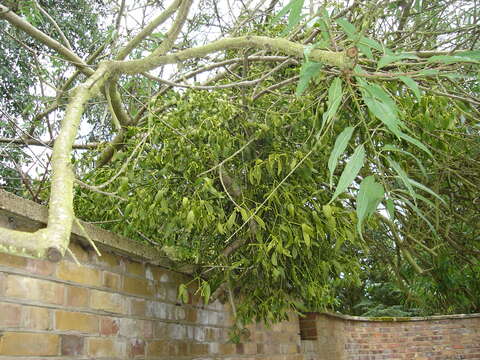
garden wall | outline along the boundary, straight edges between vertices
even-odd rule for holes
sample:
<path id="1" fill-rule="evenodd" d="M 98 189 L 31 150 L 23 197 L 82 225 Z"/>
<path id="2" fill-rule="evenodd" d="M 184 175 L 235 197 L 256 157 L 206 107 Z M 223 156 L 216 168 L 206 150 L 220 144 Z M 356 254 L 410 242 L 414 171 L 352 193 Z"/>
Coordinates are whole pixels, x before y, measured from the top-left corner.
<path id="1" fill-rule="evenodd" d="M 419 318 L 366 318 L 340 315 L 324 314 L 310 314 L 309 327 L 315 326 L 317 334 L 316 344 L 313 344 L 317 355 L 312 355 L 305 360 L 341 359 L 352 360 L 410 359 L 427 360 L 480 359 L 480 314 L 443 316 L 438 316 Z"/>
<path id="2" fill-rule="evenodd" d="M 98 256 L 81 235 L 79 228 L 74 228 L 71 247 L 79 264 L 70 255 L 57 264 L 51 262 L 0 254 L 0 359 L 21 359 L 25 360 L 54 359 L 213 359 L 244 360 L 263 359 L 286 360 L 301 360 L 298 318 L 278 324 L 268 329 L 259 324 L 249 327 L 250 336 L 242 344 L 229 343 L 229 326 L 233 323 L 229 307 L 218 302 L 204 306 L 193 293 L 188 304 L 180 304 L 177 299 L 178 284 L 187 282 L 191 279 L 182 273 L 171 271 L 159 265 L 156 250 L 85 224 L 87 231 L 100 248 L 102 256 Z M 44 225 L 46 214 L 45 208 L 7 193 L 0 191 L 0 227 L 34 230 Z M 162 264 L 168 266 L 168 259 L 159 257 Z"/>
<path id="3" fill-rule="evenodd" d="M 71 248 L 79 264 L 69 255 L 59 263 L 24 258 L 0 254 L 0 360 L 80 359 L 247 360 L 346 360 L 415 359 L 419 360 L 480 359 L 480 314 L 416 318 L 363 318 L 339 315 L 309 313 L 299 321 L 297 317 L 268 328 L 260 324 L 249 326 L 249 335 L 239 344 L 229 343 L 229 328 L 232 323 L 232 314 L 228 306 L 217 302 L 204 307 L 191 286 L 189 304 L 180 304 L 177 299 L 178 284 L 189 282 L 190 278 L 181 272 L 168 270 L 173 264 L 157 250 L 87 224 L 83 225 L 100 250 L 103 256 L 98 256 L 83 236 L 83 232 L 75 226 L 72 233 Z M 0 227 L 31 231 L 46 226 L 46 208 L 0 190 Z"/>

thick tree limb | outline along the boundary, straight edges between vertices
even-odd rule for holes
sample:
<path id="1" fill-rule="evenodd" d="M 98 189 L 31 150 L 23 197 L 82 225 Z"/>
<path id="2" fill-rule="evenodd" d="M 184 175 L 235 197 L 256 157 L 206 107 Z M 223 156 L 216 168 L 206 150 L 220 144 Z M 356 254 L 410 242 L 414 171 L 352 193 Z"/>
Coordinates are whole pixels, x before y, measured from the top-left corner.
<path id="1" fill-rule="evenodd" d="M 166 35 L 165 39 L 159 47 L 153 52 L 159 55 L 163 55 L 171 49 L 181 30 L 186 20 L 190 7 L 192 4 L 193 0 L 183 0 L 180 6 L 174 23 Z M 123 127 L 122 128 L 110 144 L 99 157 L 97 161 L 97 167 L 103 166 L 109 162 L 117 149 L 123 145 L 125 133 L 127 133 Z M 170 11 L 174 12 L 179 7 L 176 0 L 163 14 L 167 13 L 168 17 L 171 15 Z M 167 19 L 162 17 L 161 19 L 158 18 L 151 23 L 153 23 L 151 31 L 157 26 L 153 27 L 155 24 L 159 25 Z M 130 51 L 127 43 L 126 47 L 117 58 L 126 57 Z M 138 116 L 136 121 L 128 121 L 127 125 L 135 125 L 138 120 Z M 138 43 L 142 40 L 141 36 L 149 36 L 145 33 L 137 38 Z M 116 114 L 121 118 L 125 118 L 125 114 Z M 120 103 L 115 106 L 121 108 Z M 116 96 L 112 96 L 113 102 Z M 140 73 L 139 71 L 134 74 Z"/>
<path id="2" fill-rule="evenodd" d="M 241 37 L 221 39 L 203 46 L 183 50 L 169 55 L 160 55 L 156 52 L 142 59 L 123 62 L 114 61 L 114 71 L 119 73 L 132 74 L 136 74 L 149 71 L 164 64 L 175 64 L 190 59 L 203 57 L 209 54 L 221 51 L 233 49 L 250 48 L 261 49 L 278 52 L 298 58 L 303 58 L 304 54 L 305 46 L 282 38 L 272 38 L 261 36 L 245 36 Z M 320 62 L 343 69 L 347 69 L 352 65 L 351 60 L 345 53 L 314 49 L 309 54 L 309 60 Z"/>
<path id="3" fill-rule="evenodd" d="M 74 218 L 73 207 L 73 186 L 74 178 L 71 166 L 71 151 L 77 133 L 84 107 L 88 100 L 98 93 L 109 75 L 108 65 L 104 64 L 99 66 L 98 70 L 82 84 L 73 90 L 71 99 L 66 109 L 65 117 L 62 122 L 60 131 L 55 141 L 51 158 L 52 168 L 51 186 L 47 228 L 39 230 L 33 233 L 2 229 L 2 235 L 0 239 L 0 251 L 16 255 L 50 259 L 50 261 L 59 261 L 63 256 L 68 246 Z"/>

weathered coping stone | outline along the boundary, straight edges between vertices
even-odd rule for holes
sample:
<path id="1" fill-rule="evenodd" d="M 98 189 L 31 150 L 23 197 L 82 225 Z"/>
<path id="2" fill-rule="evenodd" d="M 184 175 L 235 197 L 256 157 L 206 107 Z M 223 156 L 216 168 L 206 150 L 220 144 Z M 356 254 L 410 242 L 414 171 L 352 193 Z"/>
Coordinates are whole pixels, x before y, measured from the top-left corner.
<path id="1" fill-rule="evenodd" d="M 122 255 L 126 255 L 133 259 L 145 260 L 152 264 L 157 265 L 171 269 L 178 269 L 178 265 L 169 259 L 162 251 L 147 244 L 135 241 L 123 236 L 115 234 L 86 222 L 79 220 L 91 239 L 98 245 L 100 249 L 105 249 Z M 33 232 L 46 226 L 48 215 L 48 208 L 32 201 L 24 199 L 6 191 L 0 189 L 0 227 L 4 227 L 12 229 L 18 229 Z M 85 238 L 85 234 L 75 222 L 72 229 L 72 240 L 83 243 L 85 246 L 89 246 Z M 189 272 L 185 270 L 182 272 Z"/>
<path id="2" fill-rule="evenodd" d="M 440 315 L 420 317 L 367 317 L 344 315 L 345 314 L 324 312 L 320 314 L 341 319 L 345 320 L 354 321 L 382 322 L 401 322 L 424 321 L 432 321 L 452 319 L 459 319 L 480 318 L 480 313 L 464 314 Z"/>

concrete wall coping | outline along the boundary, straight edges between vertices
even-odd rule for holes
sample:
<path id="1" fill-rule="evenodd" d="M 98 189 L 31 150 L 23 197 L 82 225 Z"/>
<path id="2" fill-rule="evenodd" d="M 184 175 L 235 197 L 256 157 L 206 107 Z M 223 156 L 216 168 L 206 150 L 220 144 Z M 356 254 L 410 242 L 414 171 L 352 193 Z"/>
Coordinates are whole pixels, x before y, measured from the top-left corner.
<path id="1" fill-rule="evenodd" d="M 161 250 L 147 244 L 132 240 L 128 238 L 100 228 L 84 221 L 80 221 L 91 239 L 102 249 L 125 255 L 131 258 L 141 260 L 155 265 L 159 265 L 173 270 L 179 266 L 168 258 Z M 8 224 L 2 224 L 3 227 L 33 232 L 47 225 L 48 211 L 47 207 L 0 189 L 0 214 L 5 215 L 8 219 Z M 84 233 L 74 221 L 72 232 L 72 240 L 88 244 Z"/>
<path id="2" fill-rule="evenodd" d="M 466 314 L 437 315 L 432 316 L 416 317 L 366 317 L 346 315 L 345 314 L 324 312 L 319 314 L 337 318 L 344 320 L 350 321 L 365 322 L 401 322 L 424 321 L 431 321 L 444 320 L 459 319 L 480 318 L 480 313 Z"/>

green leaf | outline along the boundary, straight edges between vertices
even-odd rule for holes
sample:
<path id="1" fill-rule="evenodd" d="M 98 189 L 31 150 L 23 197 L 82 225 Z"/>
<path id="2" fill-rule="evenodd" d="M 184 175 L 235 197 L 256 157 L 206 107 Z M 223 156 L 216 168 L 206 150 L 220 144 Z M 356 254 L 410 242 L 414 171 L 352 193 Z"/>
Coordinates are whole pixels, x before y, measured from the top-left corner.
<path id="1" fill-rule="evenodd" d="M 308 248 L 311 244 L 311 239 L 310 237 L 314 235 L 313 230 L 308 224 L 304 223 L 301 224 L 301 225 L 303 237 L 304 241 Z"/>
<path id="2" fill-rule="evenodd" d="M 321 35 L 323 40 L 328 42 L 329 44 L 331 40 L 330 38 L 330 35 L 326 21 L 322 19 L 321 18 L 318 22 L 319 29 L 321 30 Z"/>
<path id="3" fill-rule="evenodd" d="M 457 54 L 454 56 L 463 57 L 468 57 L 476 60 L 480 60 L 480 50 L 473 50 L 471 51 L 465 51 Z"/>
<path id="4" fill-rule="evenodd" d="M 394 220 L 395 214 L 395 210 L 394 201 L 391 199 L 387 199 L 386 202 L 386 208 L 390 218 L 390 220 Z"/>
<path id="5" fill-rule="evenodd" d="M 332 198 L 329 202 L 329 204 L 335 200 L 341 193 L 345 191 L 348 187 L 354 180 L 363 166 L 365 155 L 364 145 L 360 145 L 355 149 L 354 153 L 349 160 L 342 173 Z"/>
<path id="6" fill-rule="evenodd" d="M 389 157 L 387 157 L 388 160 L 390 164 L 394 169 L 408 190 L 410 194 L 414 200 L 416 198 L 416 194 L 412 186 L 406 173 L 397 162 Z"/>
<path id="7" fill-rule="evenodd" d="M 182 284 L 179 285 L 178 292 L 178 299 L 182 301 L 184 303 L 188 303 L 189 299 L 188 289 L 187 289 L 186 285 L 182 283 Z"/>
<path id="8" fill-rule="evenodd" d="M 312 77 L 316 76 L 319 72 L 323 65 L 323 64 L 317 62 L 307 61 L 302 64 L 300 72 L 300 78 L 296 90 L 296 96 L 301 96 L 307 87 L 309 82 Z"/>
<path id="9" fill-rule="evenodd" d="M 388 144 L 382 147 L 382 151 L 392 151 L 399 152 L 406 155 L 411 156 L 416 162 L 421 172 L 424 177 L 428 177 L 425 169 L 421 161 L 415 156 L 411 153 L 391 144 Z"/>
<path id="10" fill-rule="evenodd" d="M 328 93 L 328 106 L 327 110 L 323 115 L 323 121 L 324 125 L 329 123 L 334 116 L 335 116 L 338 109 L 341 103 L 343 95 L 342 86 L 342 82 L 340 78 L 336 77 L 332 82 L 329 88 Z"/>
<path id="11" fill-rule="evenodd" d="M 234 224 L 236 220 L 236 211 L 234 210 L 229 217 L 226 224 L 227 229 L 231 229 Z"/>
<path id="12" fill-rule="evenodd" d="M 187 215 L 186 220 L 186 224 L 190 226 L 193 225 L 194 221 L 195 221 L 195 217 L 194 212 L 193 210 L 190 210 Z"/>
<path id="13" fill-rule="evenodd" d="M 416 205 L 412 203 L 407 199 L 401 196 L 399 196 L 402 200 L 404 202 L 423 220 L 426 222 L 433 234 L 435 234 L 437 237 L 438 235 L 434 227 L 424 214 Z"/>
<path id="14" fill-rule="evenodd" d="M 155 38 L 160 39 L 160 40 L 165 39 L 165 34 L 163 33 L 157 32 L 159 33 L 153 33 L 152 32 L 151 37 Z"/>
<path id="15" fill-rule="evenodd" d="M 266 230 L 266 226 L 264 221 L 263 220 L 263 219 L 256 215 L 253 216 L 255 217 L 253 217 L 255 221 L 260 227 L 261 229 Z"/>
<path id="16" fill-rule="evenodd" d="M 415 200 L 420 200 L 424 202 L 433 209 L 436 208 L 435 204 L 430 200 L 423 196 L 417 193 L 415 193 Z M 397 192 L 400 193 L 404 193 L 408 195 L 411 195 L 406 191 L 401 189 L 397 189 Z"/>
<path id="17" fill-rule="evenodd" d="M 345 150 L 350 140 L 353 133 L 354 129 L 353 127 L 347 127 L 339 134 L 336 140 L 328 161 L 328 168 L 330 172 L 330 188 L 333 184 L 333 175 L 337 165 L 339 157 Z"/>
<path id="18" fill-rule="evenodd" d="M 418 85 L 416 81 L 409 77 L 405 76 L 399 76 L 399 78 L 416 96 L 419 101 L 421 100 L 421 93 Z"/>
<path id="19" fill-rule="evenodd" d="M 432 190 L 426 186 L 414 180 L 409 178 L 409 182 L 414 186 L 422 190 L 423 190 L 439 200 L 445 205 L 447 205 L 444 199 L 443 199 L 436 193 Z"/>
<path id="20" fill-rule="evenodd" d="M 478 63 L 480 62 L 472 58 L 465 56 L 458 56 L 438 55 L 440 56 L 434 56 L 430 57 L 427 61 L 431 63 L 433 62 L 447 64 L 452 64 L 460 62 L 465 62 Z"/>
<path id="21" fill-rule="evenodd" d="M 373 54 L 368 46 L 364 45 L 365 44 L 358 43 L 357 46 L 359 48 L 360 52 L 364 54 L 368 59 L 373 60 L 374 58 Z"/>
<path id="22" fill-rule="evenodd" d="M 301 13 L 304 3 L 305 0 L 295 0 L 293 1 L 292 2 L 292 7 L 289 15 L 288 22 L 288 26 L 286 32 L 288 32 L 300 22 L 302 18 Z"/>
<path id="23" fill-rule="evenodd" d="M 292 7 L 296 0 L 293 0 L 289 3 L 277 13 L 272 20 L 272 24 L 274 24 L 278 22 L 282 17 L 291 11 Z"/>
<path id="24" fill-rule="evenodd" d="M 356 211 L 358 220 L 357 225 L 357 229 L 360 235 L 361 234 L 363 220 L 375 212 L 379 204 L 384 197 L 385 192 L 383 186 L 375 181 L 375 179 L 373 176 L 369 176 L 362 180 L 359 191 L 357 197 L 357 206 Z"/>
<path id="25" fill-rule="evenodd" d="M 376 41 L 372 39 L 362 36 L 359 42 L 359 44 L 363 44 L 369 47 L 377 50 L 383 52 L 383 50 L 384 50 L 382 45 Z"/>
<path id="26" fill-rule="evenodd" d="M 288 21 L 288 25 L 284 32 L 284 33 L 288 33 L 292 29 L 299 23 L 302 18 L 301 13 L 303 6 L 305 0 L 292 0 L 283 8 L 279 12 L 272 20 L 272 24 L 276 23 L 285 15 L 289 12 Z"/>
<path id="27" fill-rule="evenodd" d="M 419 58 L 415 55 L 411 54 L 398 54 L 392 55 L 388 54 L 381 57 L 377 64 L 377 69 L 383 68 L 384 67 L 392 63 L 406 59 L 417 59 Z"/>
<path id="28" fill-rule="evenodd" d="M 399 137 L 416 146 L 425 152 L 433 158 L 433 154 L 431 152 L 423 143 L 416 139 L 402 132 L 400 132 Z"/>
<path id="29" fill-rule="evenodd" d="M 350 38 L 355 38 L 353 37 L 357 34 L 357 30 L 353 24 L 352 24 L 344 18 L 341 18 L 336 20 L 337 24 L 339 24 L 343 30 L 348 36 Z"/>
<path id="30" fill-rule="evenodd" d="M 203 297 L 204 304 L 207 305 L 209 301 L 211 293 L 211 291 L 210 284 L 206 281 L 205 280 L 202 284 L 201 290 L 201 294 Z"/>
<path id="31" fill-rule="evenodd" d="M 372 97 L 376 98 L 382 102 L 386 103 L 391 109 L 392 107 L 392 111 L 398 112 L 395 102 L 392 98 L 382 87 L 377 84 L 373 83 L 363 82 L 362 86 Z"/>
<path id="32" fill-rule="evenodd" d="M 439 74 L 439 70 L 437 69 L 424 69 L 419 72 L 420 75 L 427 76 L 434 76 Z"/>
<path id="33" fill-rule="evenodd" d="M 396 112 L 389 106 L 385 103 L 373 98 L 365 97 L 363 99 L 365 103 L 374 116 L 378 118 L 381 122 L 385 124 L 390 131 L 395 135 L 400 136 L 401 130 L 400 132 L 399 126 L 401 123 L 397 116 Z"/>

